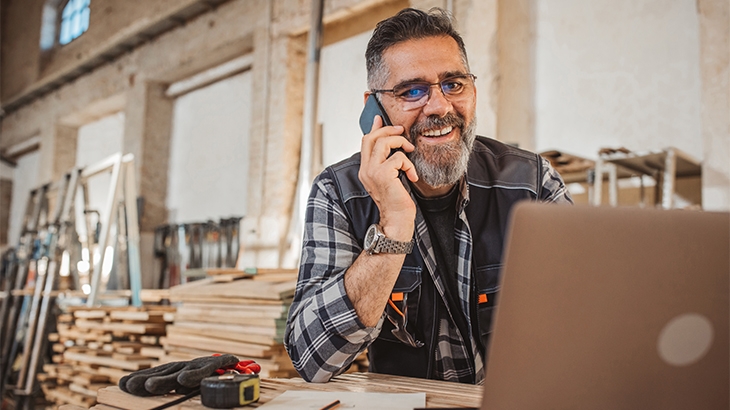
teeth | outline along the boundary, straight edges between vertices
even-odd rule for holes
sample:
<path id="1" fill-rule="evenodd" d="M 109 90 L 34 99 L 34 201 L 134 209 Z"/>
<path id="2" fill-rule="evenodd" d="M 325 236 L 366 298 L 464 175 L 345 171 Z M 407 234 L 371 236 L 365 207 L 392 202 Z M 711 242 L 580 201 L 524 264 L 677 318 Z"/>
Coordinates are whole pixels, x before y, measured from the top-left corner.
<path id="1" fill-rule="evenodd" d="M 424 131 L 422 135 L 430 137 L 435 137 L 445 135 L 451 132 L 453 128 L 453 127 L 449 126 L 449 127 L 438 130 L 434 130 Z"/>

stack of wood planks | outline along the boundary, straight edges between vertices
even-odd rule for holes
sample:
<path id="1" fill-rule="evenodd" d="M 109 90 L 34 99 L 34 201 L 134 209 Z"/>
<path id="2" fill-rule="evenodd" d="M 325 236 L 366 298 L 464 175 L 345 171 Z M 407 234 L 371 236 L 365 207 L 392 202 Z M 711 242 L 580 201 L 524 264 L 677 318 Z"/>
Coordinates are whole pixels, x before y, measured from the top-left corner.
<path id="1" fill-rule="evenodd" d="M 241 360 L 252 359 L 262 366 L 261 376 L 266 377 L 291 377 L 297 375 L 283 346 L 283 337 L 288 311 L 296 284 L 296 270 L 259 270 L 254 274 L 243 272 L 228 272 L 174 287 L 170 289 L 170 301 L 178 305 L 173 323 L 167 327 L 167 336 L 162 340 L 166 353 L 160 360 L 165 362 L 190 360 L 215 353 L 227 353 L 235 355 Z"/>
<path id="2" fill-rule="evenodd" d="M 38 378 L 47 400 L 59 405 L 70 404 L 87 408 L 96 402 L 97 390 L 117 384 L 120 378 L 134 371 L 154 366 L 165 352 L 159 343 L 161 337 L 165 335 L 165 315 L 172 312 L 175 308 L 164 306 L 148 306 L 140 308 L 100 307 L 94 308 L 72 307 L 58 317 L 57 333 L 50 333 L 49 338 L 53 352 L 53 363 L 44 365 Z"/>

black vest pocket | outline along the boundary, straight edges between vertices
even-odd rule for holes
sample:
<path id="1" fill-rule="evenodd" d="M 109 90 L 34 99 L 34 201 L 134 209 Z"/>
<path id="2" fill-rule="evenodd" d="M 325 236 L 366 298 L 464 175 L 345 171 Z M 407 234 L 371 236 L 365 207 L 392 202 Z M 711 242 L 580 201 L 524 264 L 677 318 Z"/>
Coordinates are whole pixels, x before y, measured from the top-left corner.
<path id="1" fill-rule="evenodd" d="M 381 331 L 380 338 L 393 341 L 399 341 L 413 347 L 420 347 L 424 344 L 415 338 L 415 330 L 417 325 L 418 311 L 421 293 L 421 285 L 422 281 L 421 272 L 421 267 L 403 266 L 397 279 L 390 297 L 386 306 L 386 313 L 391 326 L 386 323 Z"/>
<path id="2" fill-rule="evenodd" d="M 502 264 L 477 267 L 476 272 L 476 287 L 477 309 L 479 328 L 479 332 L 483 346 L 487 347 L 488 337 L 492 330 L 492 326 L 493 310 L 496 305 L 499 292 Z"/>

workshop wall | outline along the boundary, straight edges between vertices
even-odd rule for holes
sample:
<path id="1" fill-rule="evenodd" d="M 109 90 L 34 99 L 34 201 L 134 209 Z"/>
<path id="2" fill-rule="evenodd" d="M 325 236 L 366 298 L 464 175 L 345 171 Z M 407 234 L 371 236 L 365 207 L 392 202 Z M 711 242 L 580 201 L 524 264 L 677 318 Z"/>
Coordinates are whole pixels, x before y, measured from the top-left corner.
<path id="1" fill-rule="evenodd" d="M 142 28 L 158 22 L 198 1 L 196 0 L 95 0 L 90 3 L 90 19 L 93 23 L 85 34 L 63 47 L 56 46 L 47 50 L 40 50 L 40 38 L 43 19 L 44 7 L 55 9 L 60 16 L 65 0 L 11 0 L 2 2 L 2 33 L 3 43 L 1 63 L 2 77 L 0 87 L 2 91 L 1 97 L 4 103 L 21 93 L 36 82 L 73 69 L 80 63 L 115 44 L 121 38 L 137 32 Z M 40 52 L 28 52 L 36 49 Z"/>
<path id="2" fill-rule="evenodd" d="M 217 221 L 222 218 L 246 216 L 249 160 L 248 152 L 251 123 L 252 87 L 250 71 L 246 71 L 183 95 L 176 98 L 173 119 L 173 127 L 170 153 L 169 188 L 167 199 L 168 219 L 170 223 L 204 222 L 210 220 Z"/>
<path id="3" fill-rule="evenodd" d="M 699 58 L 699 27 L 695 0 L 667 1 L 661 0 L 597 0 L 579 3 L 567 0 L 538 1 L 536 48 L 536 149 L 540 151 L 557 148 L 586 157 L 595 157 L 601 147 L 626 147 L 632 150 L 659 150 L 669 146 L 678 148 L 698 159 L 703 160 L 700 110 L 701 86 Z"/>
<path id="4" fill-rule="evenodd" d="M 250 118 L 245 145 L 247 164 L 244 194 L 246 218 L 241 222 L 245 264 L 262 267 L 294 265 L 299 251 L 288 235 L 298 173 L 310 0 L 92 0 L 89 31 L 66 46 L 41 51 L 39 44 L 44 6 L 61 0 L 1 0 L 0 63 L 0 102 L 6 111 L 0 126 L 0 153 L 36 138 L 40 144 L 30 171 L 15 171 L 13 190 L 23 197 L 32 186 L 55 179 L 76 164 L 79 129 L 112 114 L 123 118 L 122 151 L 135 154 L 139 195 L 144 198 L 141 232 L 143 253 L 150 249 L 154 227 L 171 221 L 169 198 L 176 173 L 171 166 L 176 98 L 167 94 L 169 85 L 250 54 L 251 102 L 233 109 Z M 408 5 L 424 9 L 451 4 L 468 49 L 472 71 L 478 76 L 477 132 L 532 149 L 555 148 L 595 158 L 596 147 L 618 144 L 637 149 L 674 144 L 706 160 L 705 186 L 712 209 L 730 209 L 730 179 L 728 137 L 727 0 L 682 0 L 663 7 L 658 0 L 590 2 L 576 6 L 567 1 L 481 0 L 327 0 L 325 6 L 322 87 L 336 87 L 338 60 L 353 63 L 365 53 L 347 47 L 361 47 L 374 23 Z M 323 91 L 320 103 L 327 163 L 345 156 L 358 148 L 359 129 L 340 131 L 336 109 Z M 360 85 L 348 84 L 357 97 L 344 111 L 354 116 L 362 99 L 364 77 Z M 84 66 L 121 45 L 126 47 L 96 67 Z M 329 145 L 338 135 L 356 133 L 342 148 Z M 185 12 L 199 9 L 201 14 L 184 18 Z"/>

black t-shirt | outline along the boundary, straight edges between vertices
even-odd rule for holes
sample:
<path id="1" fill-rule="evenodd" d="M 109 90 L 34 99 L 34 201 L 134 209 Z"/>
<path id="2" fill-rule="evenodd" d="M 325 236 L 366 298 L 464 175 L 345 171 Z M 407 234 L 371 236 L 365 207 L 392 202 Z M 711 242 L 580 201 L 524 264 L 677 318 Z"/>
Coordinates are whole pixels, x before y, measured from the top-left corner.
<path id="1" fill-rule="evenodd" d="M 469 345 L 468 328 L 465 317 L 462 311 L 459 297 L 457 273 L 457 258 L 455 250 L 455 231 L 456 203 L 458 196 L 457 184 L 444 196 L 434 198 L 423 198 L 416 190 L 415 195 L 427 223 L 436 261 L 436 275 L 442 278 L 446 286 L 446 297 L 449 308 L 454 315 L 454 319 L 459 330 L 468 346 Z M 429 273 L 424 271 L 424 281 L 430 281 Z"/>

